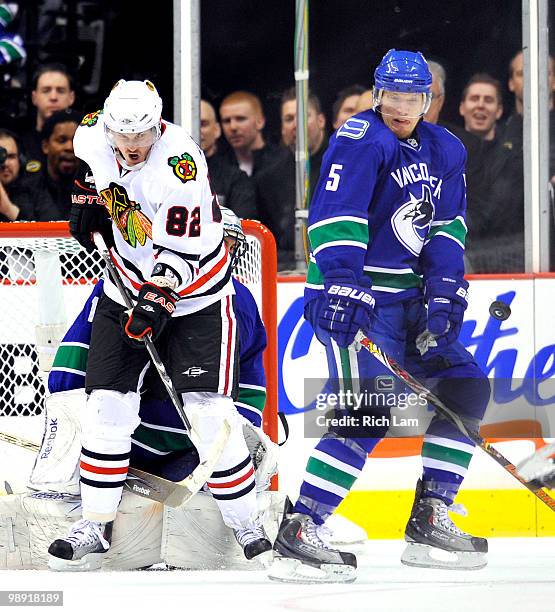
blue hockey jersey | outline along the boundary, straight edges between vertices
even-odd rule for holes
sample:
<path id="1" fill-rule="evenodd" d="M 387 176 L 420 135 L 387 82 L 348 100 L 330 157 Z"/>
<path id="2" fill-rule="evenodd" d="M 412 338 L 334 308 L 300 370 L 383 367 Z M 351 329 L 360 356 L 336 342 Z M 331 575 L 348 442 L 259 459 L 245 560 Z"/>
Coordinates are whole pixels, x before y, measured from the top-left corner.
<path id="1" fill-rule="evenodd" d="M 400 141 L 371 109 L 350 118 L 333 135 L 323 159 L 320 176 L 310 207 L 308 225 L 311 254 L 305 289 L 305 302 L 313 299 L 322 293 L 326 273 L 340 268 L 353 270 L 359 279 L 363 273 L 372 278 L 372 290 L 379 304 L 397 301 L 421 294 L 424 280 L 434 276 L 462 277 L 464 273 L 463 255 L 466 232 L 466 191 L 464 171 L 467 153 L 460 140 L 445 128 L 425 122 L 420 122 L 411 138 Z"/>

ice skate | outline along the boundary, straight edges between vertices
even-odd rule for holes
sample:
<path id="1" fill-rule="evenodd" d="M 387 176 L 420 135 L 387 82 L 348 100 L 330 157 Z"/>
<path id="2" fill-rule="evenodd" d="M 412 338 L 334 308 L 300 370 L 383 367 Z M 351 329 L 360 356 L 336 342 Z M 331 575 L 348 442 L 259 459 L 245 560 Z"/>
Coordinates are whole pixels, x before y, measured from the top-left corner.
<path id="1" fill-rule="evenodd" d="M 331 549 L 323 538 L 323 531 L 315 524 L 310 516 L 292 512 L 293 508 L 288 498 L 285 503 L 284 516 L 274 546 L 274 562 L 269 572 L 269 577 L 273 580 L 285 582 L 318 583 L 353 582 L 356 578 L 356 572 L 357 562 L 354 554 Z"/>
<path id="2" fill-rule="evenodd" d="M 400 560 L 403 564 L 411 566 L 447 569 L 461 569 L 470 570 L 483 568 L 487 563 L 486 554 L 488 550 L 487 539 L 473 536 L 459 529 L 450 518 L 448 512 L 464 513 L 464 509 L 459 505 L 447 506 L 442 500 L 435 498 L 419 498 L 415 503 L 405 531 L 405 538 L 407 545 Z"/>
<path id="3" fill-rule="evenodd" d="M 244 554 L 247 560 L 251 560 L 256 559 L 266 566 L 270 565 L 271 559 L 271 554 L 272 546 L 261 523 L 256 522 L 251 526 L 240 529 L 234 530 L 235 537 L 237 541 L 243 549 Z"/>
<path id="4" fill-rule="evenodd" d="M 326 520 L 323 526 L 319 530 L 327 530 L 324 539 L 332 546 L 348 546 L 352 550 L 362 550 L 368 540 L 368 536 L 365 530 L 351 521 L 339 514 L 334 513 Z"/>
<path id="5" fill-rule="evenodd" d="M 110 548 L 113 522 L 104 524 L 83 519 L 76 522 L 71 528 L 68 535 L 64 538 L 55 540 L 49 547 L 48 551 L 49 555 L 48 565 L 51 570 L 58 571 L 86 571 L 100 569 L 102 562 L 102 557 Z"/>

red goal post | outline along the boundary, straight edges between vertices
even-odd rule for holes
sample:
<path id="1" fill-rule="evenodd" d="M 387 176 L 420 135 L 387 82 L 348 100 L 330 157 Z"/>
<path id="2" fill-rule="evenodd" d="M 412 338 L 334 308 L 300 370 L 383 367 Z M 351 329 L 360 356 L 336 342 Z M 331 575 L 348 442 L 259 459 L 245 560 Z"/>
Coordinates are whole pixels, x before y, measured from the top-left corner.
<path id="1" fill-rule="evenodd" d="M 44 380 L 39 371 L 34 327 L 59 310 L 55 304 L 57 300 L 67 301 L 68 288 L 81 295 L 71 295 L 71 302 L 66 322 L 69 327 L 91 290 L 86 286 L 96 283 L 103 267 L 97 253 L 89 254 L 70 236 L 67 222 L 13 222 L 0 224 L 0 300 L 2 314 L 0 318 L 0 374 L 5 382 L 0 393 L 0 416 L 34 415 L 40 412 L 45 391 Z M 267 382 L 267 402 L 264 414 L 264 429 L 273 440 L 277 442 L 278 424 L 277 301 L 277 261 L 275 241 L 270 231 L 260 222 L 245 219 L 242 223 L 247 239 L 247 247 L 233 275 L 250 289 L 256 300 L 267 332 L 268 346 L 263 356 Z M 52 285 L 41 290 L 38 280 L 43 258 L 39 253 L 56 253 L 59 258 L 58 279 L 63 288 Z"/>

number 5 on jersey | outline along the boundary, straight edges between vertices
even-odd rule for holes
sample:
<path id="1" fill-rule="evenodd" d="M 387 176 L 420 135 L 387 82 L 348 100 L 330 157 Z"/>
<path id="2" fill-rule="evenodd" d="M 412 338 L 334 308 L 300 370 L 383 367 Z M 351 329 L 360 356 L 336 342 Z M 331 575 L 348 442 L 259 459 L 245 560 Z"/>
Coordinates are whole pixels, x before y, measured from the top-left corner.
<path id="1" fill-rule="evenodd" d="M 196 207 L 189 215 L 188 209 L 182 206 L 173 206 L 168 211 L 166 223 L 166 230 L 169 235 L 180 237 L 186 235 L 189 237 L 196 237 L 200 236 L 201 223 L 200 222 L 200 207 Z"/>
<path id="2" fill-rule="evenodd" d="M 340 177 L 339 171 L 343 170 L 343 164 L 332 164 L 330 170 L 329 175 L 329 179 L 326 183 L 325 189 L 328 191 L 337 191 L 339 185 Z"/>

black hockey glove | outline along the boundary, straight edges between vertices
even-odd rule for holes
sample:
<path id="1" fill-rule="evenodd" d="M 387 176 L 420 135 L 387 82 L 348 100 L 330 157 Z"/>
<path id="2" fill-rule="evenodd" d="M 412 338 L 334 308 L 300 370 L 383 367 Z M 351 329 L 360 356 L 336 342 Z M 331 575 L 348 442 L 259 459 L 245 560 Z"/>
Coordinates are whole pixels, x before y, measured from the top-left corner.
<path id="1" fill-rule="evenodd" d="M 325 275 L 325 294 L 327 298 L 327 303 L 320 314 L 319 323 L 320 327 L 327 331 L 340 347 L 346 348 L 352 343 L 358 331 L 362 329 L 366 334 L 369 330 L 371 325 L 371 318 L 375 304 L 375 299 L 370 290 L 371 284 L 371 278 L 364 276 L 358 280 L 351 269 L 338 269 Z"/>
<path id="2" fill-rule="evenodd" d="M 105 206 L 98 204 L 81 204 L 73 203 L 70 211 L 69 220 L 69 227 L 71 235 L 89 252 L 95 251 L 95 246 L 92 237 L 93 232 L 99 232 L 104 239 L 108 248 L 114 246 L 114 241 L 112 229 L 112 223 Z"/>
<path id="3" fill-rule="evenodd" d="M 464 314 L 468 304 L 467 300 L 469 283 L 462 278 L 436 277 L 426 280 L 425 297 L 428 306 L 427 319 L 427 327 L 428 337 L 418 346 L 421 335 L 417 341 L 417 345 L 424 359 L 431 358 L 439 353 L 447 346 L 457 340 L 461 330 Z"/>
<path id="4" fill-rule="evenodd" d="M 174 311 L 176 302 L 180 299 L 179 294 L 172 288 L 176 283 L 162 275 L 152 277 L 149 281 L 143 284 L 139 292 L 137 304 L 131 310 L 126 312 L 121 320 L 126 337 L 133 340 L 133 344 L 137 343 L 147 335 L 151 336 L 152 340 L 158 338 Z"/>

